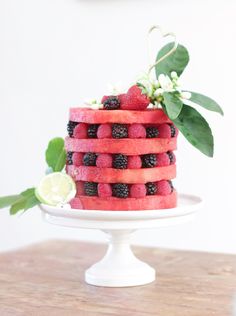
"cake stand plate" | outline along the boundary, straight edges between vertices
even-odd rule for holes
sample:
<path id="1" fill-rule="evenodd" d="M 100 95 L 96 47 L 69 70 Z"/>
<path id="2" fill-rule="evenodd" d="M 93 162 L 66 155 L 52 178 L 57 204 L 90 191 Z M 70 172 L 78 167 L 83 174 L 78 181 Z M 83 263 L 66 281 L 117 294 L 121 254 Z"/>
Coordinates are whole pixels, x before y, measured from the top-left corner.
<path id="1" fill-rule="evenodd" d="M 87 210 L 74 210 L 76 209 L 54 207 L 43 204 L 40 206 L 44 220 L 52 224 L 70 227 L 93 229 L 99 229 L 106 233 L 108 238 L 109 244 L 108 249 L 103 259 L 89 268 L 85 273 L 85 281 L 89 284 L 98 286 L 115 287 L 137 286 L 149 283 L 155 280 L 155 270 L 147 264 L 135 257 L 130 247 L 130 240 L 135 230 L 143 229 L 157 228 L 184 223 L 194 218 L 196 211 L 202 206 L 202 200 L 198 196 L 183 194 L 178 194 L 178 205 L 176 208 L 161 210 L 131 211 L 109 211 Z"/>

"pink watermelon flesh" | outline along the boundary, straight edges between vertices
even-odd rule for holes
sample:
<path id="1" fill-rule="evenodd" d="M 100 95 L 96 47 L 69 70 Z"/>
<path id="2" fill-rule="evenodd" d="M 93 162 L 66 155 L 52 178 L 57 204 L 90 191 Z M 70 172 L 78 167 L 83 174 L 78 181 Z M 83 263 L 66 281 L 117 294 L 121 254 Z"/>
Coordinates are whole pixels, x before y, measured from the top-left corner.
<path id="1" fill-rule="evenodd" d="M 68 174 L 72 176 L 76 181 L 84 181 L 102 183 L 142 183 L 153 182 L 161 180 L 170 180 L 176 177 L 176 165 L 171 165 L 163 167 L 150 168 L 134 169 L 122 169 L 106 168 L 102 168 L 87 166 L 83 166 L 77 167 L 70 165 L 67 169 Z"/>
<path id="2" fill-rule="evenodd" d="M 177 192 L 173 191 L 170 195 L 164 196 L 157 196 L 159 195 L 151 196 L 147 196 L 143 198 L 130 198 L 122 199 L 113 197 L 105 198 L 94 197 L 84 196 L 79 196 L 71 200 L 70 204 L 73 209 L 99 210 L 104 210 L 117 211 L 122 210 L 126 211 L 133 210 L 149 210 L 164 209 L 173 208 L 177 206 Z"/>
<path id="3" fill-rule="evenodd" d="M 177 138 L 165 139 L 160 139 L 156 138 L 150 139 L 130 139 L 126 138 L 122 139 L 76 139 L 68 137 L 65 140 L 65 146 L 67 151 L 76 152 L 80 152 L 111 153 L 121 153 L 127 155 L 140 155 L 152 153 L 161 153 L 175 150 L 177 146 Z"/>
<path id="4" fill-rule="evenodd" d="M 132 111 L 126 110 L 125 112 L 122 110 L 96 110 L 81 108 L 71 108 L 69 118 L 71 121 L 87 123 L 91 124 L 114 123 L 132 124 L 133 123 L 150 124 L 154 124 L 171 123 L 170 119 L 166 116 L 164 112 L 160 109 L 140 111 L 130 110 Z"/>

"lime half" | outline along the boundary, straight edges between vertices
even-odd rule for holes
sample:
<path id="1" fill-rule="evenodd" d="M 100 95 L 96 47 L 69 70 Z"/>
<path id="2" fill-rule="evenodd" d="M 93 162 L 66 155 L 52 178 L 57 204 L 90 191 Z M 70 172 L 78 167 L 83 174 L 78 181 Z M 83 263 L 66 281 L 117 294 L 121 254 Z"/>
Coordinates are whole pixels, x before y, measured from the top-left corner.
<path id="1" fill-rule="evenodd" d="M 64 173 L 60 172 L 56 172 L 47 175 L 41 180 L 38 186 L 35 191 L 35 193 L 40 202 L 50 205 L 55 206 L 59 204 L 64 204 L 68 202 L 75 196 L 76 192 L 76 187 L 75 183 L 72 178 L 68 175 Z"/>

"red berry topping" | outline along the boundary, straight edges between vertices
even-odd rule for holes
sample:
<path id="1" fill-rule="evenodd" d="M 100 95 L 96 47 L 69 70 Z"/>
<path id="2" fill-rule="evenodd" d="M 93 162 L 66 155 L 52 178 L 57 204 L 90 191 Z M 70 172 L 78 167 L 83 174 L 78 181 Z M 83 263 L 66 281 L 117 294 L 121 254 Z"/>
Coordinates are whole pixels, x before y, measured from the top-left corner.
<path id="1" fill-rule="evenodd" d="M 103 183 L 99 183 L 98 186 L 98 196 L 104 198 L 111 197 L 112 195 L 112 188 L 110 184 Z"/>
<path id="2" fill-rule="evenodd" d="M 77 166 L 78 167 L 83 165 L 83 160 L 84 154 L 82 153 L 74 152 L 72 158 L 73 165 Z"/>
<path id="3" fill-rule="evenodd" d="M 121 101 L 121 109 L 126 110 L 145 110 L 149 104 L 150 102 L 150 100 L 146 94 L 143 94 L 141 89 L 136 85 L 133 85 L 128 91 L 125 98 L 124 99 L 122 103 Z"/>
<path id="4" fill-rule="evenodd" d="M 164 123 L 164 124 L 159 125 L 158 129 L 159 133 L 159 138 L 171 138 L 171 128 L 169 124 Z"/>
<path id="5" fill-rule="evenodd" d="M 100 168 L 112 168 L 112 155 L 108 154 L 99 154 L 96 160 L 96 166 Z"/>
<path id="6" fill-rule="evenodd" d="M 103 96 L 102 100 L 101 101 L 102 105 L 109 97 L 110 96 Z"/>
<path id="7" fill-rule="evenodd" d="M 146 188 L 145 184 L 133 184 L 132 186 L 131 184 L 130 191 L 130 196 L 133 198 L 142 198 L 146 196 Z"/>
<path id="8" fill-rule="evenodd" d="M 123 103 L 124 105 L 126 98 L 127 95 L 126 94 L 122 94 L 118 95 L 118 98 L 120 102 L 120 106 L 121 108 Z"/>
<path id="9" fill-rule="evenodd" d="M 140 156 L 128 156 L 128 169 L 138 169 L 142 167 L 142 161 Z"/>
<path id="10" fill-rule="evenodd" d="M 102 124 L 98 127 L 97 134 L 97 138 L 101 139 L 106 138 L 111 138 L 112 134 L 112 129 L 110 124 Z"/>
<path id="11" fill-rule="evenodd" d="M 165 180 L 162 180 L 156 183 L 157 189 L 157 194 L 160 195 L 164 196 L 169 195 L 172 191 L 171 185 L 170 185 L 169 181 Z"/>
<path id="12" fill-rule="evenodd" d="M 83 139 L 87 138 L 88 126 L 88 125 L 84 123 L 80 123 L 74 128 L 73 135 L 76 138 Z"/>
<path id="13" fill-rule="evenodd" d="M 168 154 L 166 153 L 161 153 L 157 154 L 157 166 L 161 167 L 170 165 L 170 159 Z"/>
<path id="14" fill-rule="evenodd" d="M 76 191 L 77 191 L 76 195 L 84 195 L 85 194 L 84 189 L 84 183 L 80 181 L 78 182 L 76 182 Z"/>
<path id="15" fill-rule="evenodd" d="M 129 138 L 146 138 L 146 131 L 145 127 L 141 124 L 131 124 L 128 129 L 128 134 Z"/>

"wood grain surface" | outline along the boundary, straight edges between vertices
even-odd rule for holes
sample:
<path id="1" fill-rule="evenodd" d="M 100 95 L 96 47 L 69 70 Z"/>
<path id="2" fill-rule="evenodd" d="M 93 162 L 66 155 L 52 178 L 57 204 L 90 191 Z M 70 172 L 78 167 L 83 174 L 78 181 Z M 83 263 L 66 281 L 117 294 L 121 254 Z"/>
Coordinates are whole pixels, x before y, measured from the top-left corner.
<path id="1" fill-rule="evenodd" d="M 86 243 L 57 240 L 31 246 L 22 250 L 0 254 L 0 316 L 72 316 L 77 315 L 93 316 L 110 315 L 129 316 L 133 315 L 184 316 L 206 316 L 210 315 L 221 316 L 233 315 L 233 300 L 236 290 L 236 256 L 232 255 L 214 254 L 195 252 L 166 250 L 161 249 L 134 247 L 136 255 L 150 264 L 157 269 L 157 280 L 151 284 L 139 287 L 121 288 L 106 288 L 87 285 L 84 281 L 84 270 L 103 256 L 107 246 Z"/>

